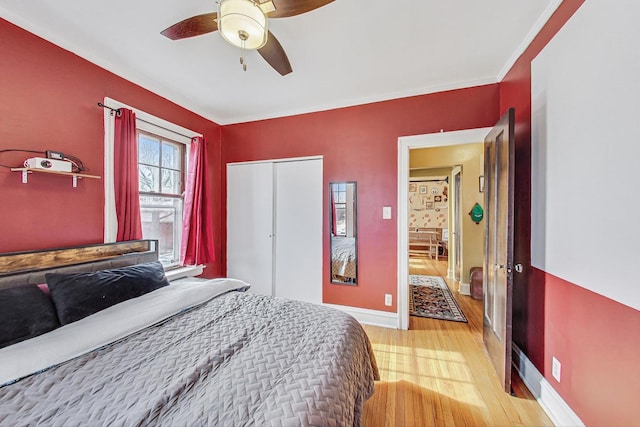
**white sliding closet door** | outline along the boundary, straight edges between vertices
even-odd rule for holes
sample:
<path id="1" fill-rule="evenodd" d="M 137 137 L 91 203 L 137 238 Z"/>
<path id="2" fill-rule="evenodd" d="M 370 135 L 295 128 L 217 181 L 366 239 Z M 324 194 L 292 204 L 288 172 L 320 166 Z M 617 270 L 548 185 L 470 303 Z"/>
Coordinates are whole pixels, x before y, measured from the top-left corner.
<path id="1" fill-rule="evenodd" d="M 251 283 L 251 292 L 317 303 L 322 303 L 322 220 L 323 216 L 322 159 L 299 159 L 231 164 L 227 165 L 227 275 Z"/>
<path id="2" fill-rule="evenodd" d="M 273 163 L 251 163 L 249 164 L 231 164 L 227 166 L 227 276 L 243 280 L 251 285 L 250 292 L 265 295 L 273 295 L 273 242 L 272 238 L 273 222 Z"/>
<path id="3" fill-rule="evenodd" d="M 323 216 L 322 199 L 322 159 L 280 162 L 275 163 L 275 266 L 274 274 L 275 296 L 317 303 L 322 303 L 322 220 Z"/>

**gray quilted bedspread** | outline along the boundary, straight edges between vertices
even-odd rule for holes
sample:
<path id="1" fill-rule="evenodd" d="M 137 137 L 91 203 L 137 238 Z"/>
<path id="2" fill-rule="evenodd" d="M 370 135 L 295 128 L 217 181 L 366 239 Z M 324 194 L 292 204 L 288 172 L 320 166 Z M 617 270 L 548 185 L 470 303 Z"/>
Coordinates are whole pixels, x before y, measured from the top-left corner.
<path id="1" fill-rule="evenodd" d="M 373 393 L 377 370 L 370 344 L 361 326 L 350 316 L 326 307 L 238 292 L 231 292 L 112 344 L 0 389 L 0 425 L 56 425 L 60 426 L 139 425 L 286 426 L 290 425 L 347 426 L 360 424 L 362 405 Z"/>

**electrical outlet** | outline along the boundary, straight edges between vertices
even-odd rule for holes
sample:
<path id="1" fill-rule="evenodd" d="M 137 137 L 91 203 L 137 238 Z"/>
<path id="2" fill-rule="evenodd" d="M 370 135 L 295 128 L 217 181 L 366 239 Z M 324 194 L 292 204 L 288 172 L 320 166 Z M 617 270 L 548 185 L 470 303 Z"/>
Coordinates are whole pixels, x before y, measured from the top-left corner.
<path id="1" fill-rule="evenodd" d="M 392 306 L 392 295 L 390 294 L 385 294 L 385 305 L 388 306 Z"/>
<path id="2" fill-rule="evenodd" d="M 559 383 L 561 380 L 561 364 L 559 360 L 554 357 L 552 357 L 552 375 Z"/>

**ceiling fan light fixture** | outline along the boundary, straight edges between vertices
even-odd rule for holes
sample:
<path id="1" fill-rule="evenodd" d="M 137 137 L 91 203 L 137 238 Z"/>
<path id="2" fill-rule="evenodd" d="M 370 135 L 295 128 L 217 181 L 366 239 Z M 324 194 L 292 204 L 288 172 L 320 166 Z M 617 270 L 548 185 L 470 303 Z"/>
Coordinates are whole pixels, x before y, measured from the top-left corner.
<path id="1" fill-rule="evenodd" d="M 220 0 L 218 7 L 218 28 L 223 38 L 231 44 L 242 49 L 254 50 L 259 49 L 266 44 L 268 32 L 267 27 L 267 19 L 265 14 L 261 8 L 252 0 Z"/>

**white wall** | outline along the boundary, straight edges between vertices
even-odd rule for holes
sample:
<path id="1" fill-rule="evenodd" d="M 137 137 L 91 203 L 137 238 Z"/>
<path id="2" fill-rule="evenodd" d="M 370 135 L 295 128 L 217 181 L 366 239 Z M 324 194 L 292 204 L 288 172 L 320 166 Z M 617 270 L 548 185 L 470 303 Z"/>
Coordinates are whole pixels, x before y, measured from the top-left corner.
<path id="1" fill-rule="evenodd" d="M 549 273 L 629 306 L 640 309 L 640 183 L 640 2 L 628 0 L 587 0 L 576 13 L 532 63 L 532 265 Z"/>

